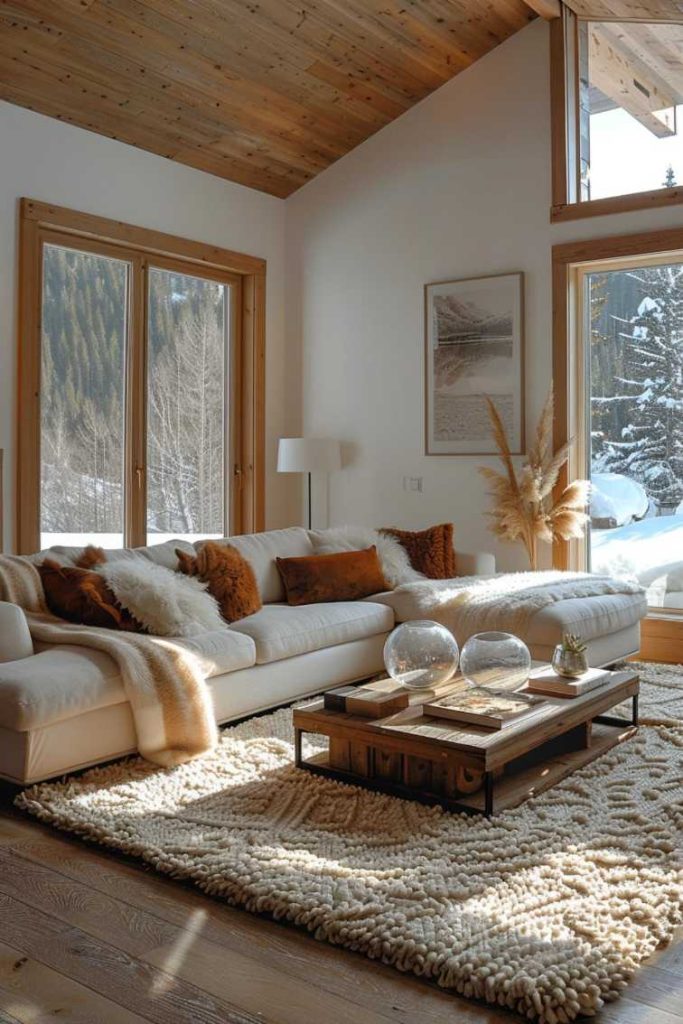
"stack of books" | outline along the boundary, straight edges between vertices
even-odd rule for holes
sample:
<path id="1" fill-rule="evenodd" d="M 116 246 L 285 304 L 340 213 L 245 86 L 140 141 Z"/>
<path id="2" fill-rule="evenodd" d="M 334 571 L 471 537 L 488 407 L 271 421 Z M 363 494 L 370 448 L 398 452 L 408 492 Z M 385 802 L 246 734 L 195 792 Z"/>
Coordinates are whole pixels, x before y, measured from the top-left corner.
<path id="1" fill-rule="evenodd" d="M 524 717 L 535 715 L 545 702 L 539 699 L 518 697 L 513 694 L 509 695 L 490 694 L 477 690 L 470 690 L 425 703 L 422 710 L 424 715 L 451 720 L 490 729 L 502 729 L 517 722 Z"/>
<path id="2" fill-rule="evenodd" d="M 329 710 L 339 711 L 371 718 L 383 718 L 408 707 L 410 702 L 410 693 L 408 689 L 398 684 L 392 679 L 383 679 L 359 686 L 347 686 L 329 690 L 324 695 L 324 707 Z"/>
<path id="3" fill-rule="evenodd" d="M 576 697 L 584 694 L 600 686 L 609 679 L 610 673 L 606 671 L 592 668 L 575 679 L 566 678 L 559 675 L 550 668 L 544 667 L 532 671 L 526 687 L 529 692 L 559 697 Z"/>

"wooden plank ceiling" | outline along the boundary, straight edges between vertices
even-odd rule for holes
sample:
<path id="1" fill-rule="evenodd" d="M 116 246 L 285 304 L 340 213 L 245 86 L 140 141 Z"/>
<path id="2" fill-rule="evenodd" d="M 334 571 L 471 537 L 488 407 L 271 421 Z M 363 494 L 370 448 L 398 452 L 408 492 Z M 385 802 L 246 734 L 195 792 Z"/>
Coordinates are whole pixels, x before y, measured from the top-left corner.
<path id="1" fill-rule="evenodd" d="M 558 13 L 556 0 L 271 0 L 0 0 L 0 98 L 283 198 L 528 23 L 536 15 Z"/>

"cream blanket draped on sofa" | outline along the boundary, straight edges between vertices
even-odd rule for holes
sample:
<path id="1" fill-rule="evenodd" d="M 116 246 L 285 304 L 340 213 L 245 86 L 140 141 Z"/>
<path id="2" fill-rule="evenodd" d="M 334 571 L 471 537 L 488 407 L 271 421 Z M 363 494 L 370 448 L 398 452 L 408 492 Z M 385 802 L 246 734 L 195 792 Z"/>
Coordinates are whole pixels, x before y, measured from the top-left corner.
<path id="1" fill-rule="evenodd" d="M 607 595 L 629 595 L 645 593 L 640 584 L 626 580 L 584 573 L 551 571 L 509 573 L 486 577 L 462 577 L 449 580 L 428 580 L 403 584 L 390 593 L 374 600 L 383 600 L 393 608 L 399 621 L 422 618 L 438 621 L 451 631 L 460 645 L 473 634 L 485 631 L 506 631 L 525 638 L 531 619 L 540 610 L 559 601 Z"/>
<path id="2" fill-rule="evenodd" d="M 117 664 L 134 718 L 139 753 L 150 761 L 165 767 L 183 763 L 213 748 L 218 736 L 209 689 L 206 685 L 199 661 L 190 653 L 168 639 L 73 624 L 53 616 L 46 608 L 40 575 L 30 560 L 17 556 L 0 556 L 0 599 L 19 605 L 24 610 L 32 638 L 40 643 L 59 644 L 74 644 L 97 650 L 110 656 Z"/>

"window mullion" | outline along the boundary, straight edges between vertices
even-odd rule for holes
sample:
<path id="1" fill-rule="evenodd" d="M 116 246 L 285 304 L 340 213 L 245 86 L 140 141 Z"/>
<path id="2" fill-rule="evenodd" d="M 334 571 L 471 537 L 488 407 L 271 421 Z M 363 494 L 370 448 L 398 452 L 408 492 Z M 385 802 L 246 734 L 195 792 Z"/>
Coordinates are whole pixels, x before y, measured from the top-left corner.
<path id="1" fill-rule="evenodd" d="M 143 255 L 132 255 L 130 267 L 128 302 L 129 306 L 126 387 L 126 470 L 125 477 L 126 511 L 125 529 L 127 546 L 140 546 L 146 543 L 146 349 L 147 323 L 147 261 Z"/>

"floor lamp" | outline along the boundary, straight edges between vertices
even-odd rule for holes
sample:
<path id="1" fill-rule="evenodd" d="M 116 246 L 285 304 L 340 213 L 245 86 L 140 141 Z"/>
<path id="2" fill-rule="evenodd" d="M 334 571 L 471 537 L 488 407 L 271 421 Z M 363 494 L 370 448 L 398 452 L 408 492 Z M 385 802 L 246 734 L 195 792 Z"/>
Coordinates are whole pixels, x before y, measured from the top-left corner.
<path id="1" fill-rule="evenodd" d="M 312 496 L 311 479 L 313 473 L 324 473 L 328 474 L 341 468 L 341 446 L 339 441 L 317 438 L 283 438 L 279 439 L 277 471 L 281 473 L 306 473 L 308 477 L 308 529 L 312 527 Z"/>

